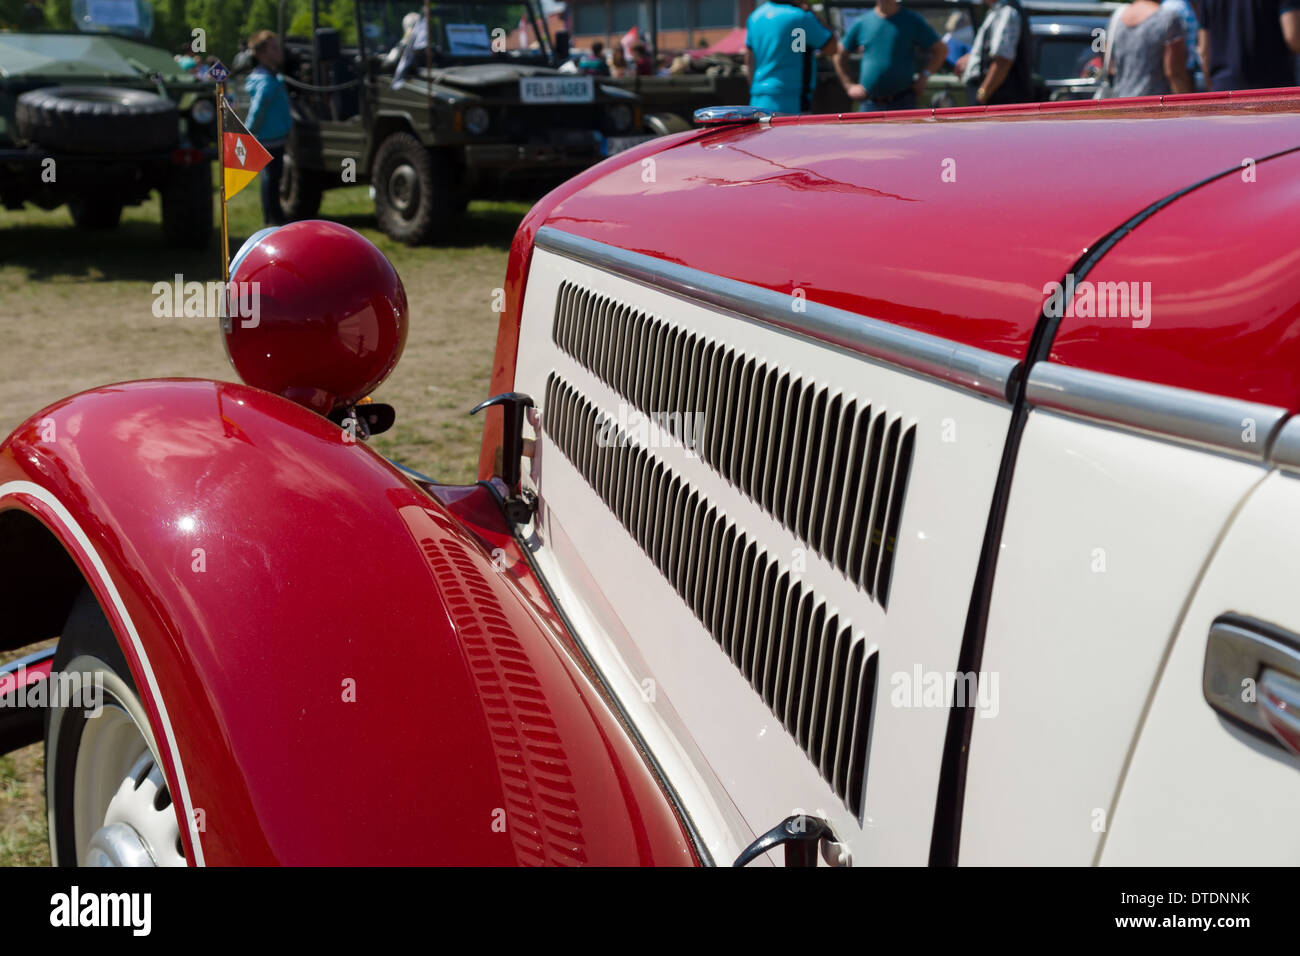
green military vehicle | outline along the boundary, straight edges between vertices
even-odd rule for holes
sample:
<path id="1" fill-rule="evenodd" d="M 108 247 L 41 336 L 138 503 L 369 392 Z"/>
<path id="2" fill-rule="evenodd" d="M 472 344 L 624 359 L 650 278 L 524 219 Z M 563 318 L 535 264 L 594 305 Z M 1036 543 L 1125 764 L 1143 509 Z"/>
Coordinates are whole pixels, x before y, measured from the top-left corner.
<path id="1" fill-rule="evenodd" d="M 155 189 L 161 197 L 163 231 L 170 244 L 199 249 L 209 244 L 213 230 L 213 195 L 211 173 L 217 131 L 214 87 L 182 72 L 167 52 L 145 42 L 152 29 L 152 9 L 144 0 L 104 5 L 75 0 L 71 7 L 80 32 L 0 33 L 0 203 L 12 211 L 28 203 L 50 210 L 67 204 L 79 229 L 111 229 L 118 225 L 123 207 L 143 203 Z"/>
<path id="2" fill-rule="evenodd" d="M 281 4 L 281 31 L 295 124 L 287 147 L 281 201 L 287 219 L 315 216 L 324 190 L 359 183 L 370 183 L 381 230 L 394 239 L 412 245 L 444 237 L 470 199 L 506 195 L 535 195 L 606 156 L 647 139 L 637 97 L 591 78 L 557 69 L 568 57 L 568 33 L 551 35 L 535 1 L 479 0 L 425 3 L 397 0 L 356 0 L 357 37 L 342 37 L 339 30 L 322 25 L 314 3 L 311 37 L 286 35 Z"/>

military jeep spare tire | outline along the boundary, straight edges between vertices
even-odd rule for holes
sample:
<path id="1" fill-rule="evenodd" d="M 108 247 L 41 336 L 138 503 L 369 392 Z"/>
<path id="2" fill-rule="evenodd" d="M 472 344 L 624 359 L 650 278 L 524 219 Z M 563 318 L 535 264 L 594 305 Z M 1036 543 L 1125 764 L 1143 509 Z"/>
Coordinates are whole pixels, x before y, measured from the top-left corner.
<path id="1" fill-rule="evenodd" d="M 102 86 L 56 86 L 25 92 L 17 98 L 15 117 L 20 136 L 47 150 L 84 154 L 153 152 L 171 149 L 178 143 L 178 114 L 172 101 L 151 92 Z"/>

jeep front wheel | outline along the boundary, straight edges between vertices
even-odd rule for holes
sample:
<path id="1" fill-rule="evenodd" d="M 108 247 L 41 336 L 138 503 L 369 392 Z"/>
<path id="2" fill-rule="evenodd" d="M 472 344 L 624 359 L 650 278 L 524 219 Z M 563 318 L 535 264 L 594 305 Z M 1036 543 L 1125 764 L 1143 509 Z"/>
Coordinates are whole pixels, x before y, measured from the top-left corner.
<path id="1" fill-rule="evenodd" d="M 385 139 L 377 151 L 372 176 L 379 227 L 389 238 L 411 245 L 427 242 L 443 233 L 457 214 L 455 166 L 444 156 L 426 149 L 412 134 L 396 133 Z"/>

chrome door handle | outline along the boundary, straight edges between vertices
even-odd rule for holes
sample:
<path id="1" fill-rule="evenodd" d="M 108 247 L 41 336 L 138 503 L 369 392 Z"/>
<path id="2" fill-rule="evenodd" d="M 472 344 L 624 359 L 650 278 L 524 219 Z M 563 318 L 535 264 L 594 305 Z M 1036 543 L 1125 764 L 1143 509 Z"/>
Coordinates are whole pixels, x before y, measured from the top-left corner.
<path id="1" fill-rule="evenodd" d="M 1300 679 L 1266 667 L 1259 681 L 1259 692 L 1257 704 L 1270 731 L 1280 744 L 1294 754 L 1300 755 Z"/>
<path id="2" fill-rule="evenodd" d="M 1203 692 L 1207 701 L 1217 712 L 1275 743 L 1292 755 L 1300 755 L 1300 636 L 1267 623 L 1235 615 L 1223 615 L 1212 624 L 1207 645 L 1203 676 Z"/>

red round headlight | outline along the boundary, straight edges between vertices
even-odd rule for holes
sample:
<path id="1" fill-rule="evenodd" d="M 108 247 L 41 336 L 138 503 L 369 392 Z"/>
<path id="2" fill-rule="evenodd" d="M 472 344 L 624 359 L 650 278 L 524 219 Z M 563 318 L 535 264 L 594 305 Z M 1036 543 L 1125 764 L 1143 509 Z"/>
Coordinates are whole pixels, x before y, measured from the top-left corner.
<path id="1" fill-rule="evenodd" d="M 394 268 L 378 248 L 354 230 L 335 223 L 315 220 L 298 222 L 260 232 L 243 245 L 233 263 L 222 335 L 233 366 L 245 383 L 283 396 L 323 414 L 352 404 L 371 393 L 394 368 L 402 352 L 408 331 L 408 306 L 404 288 Z"/>

